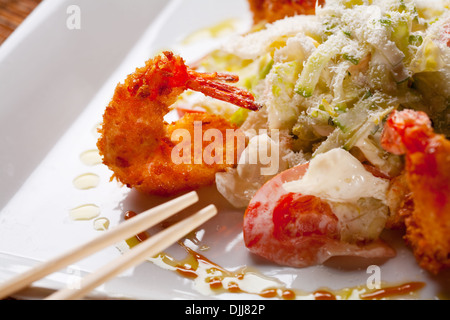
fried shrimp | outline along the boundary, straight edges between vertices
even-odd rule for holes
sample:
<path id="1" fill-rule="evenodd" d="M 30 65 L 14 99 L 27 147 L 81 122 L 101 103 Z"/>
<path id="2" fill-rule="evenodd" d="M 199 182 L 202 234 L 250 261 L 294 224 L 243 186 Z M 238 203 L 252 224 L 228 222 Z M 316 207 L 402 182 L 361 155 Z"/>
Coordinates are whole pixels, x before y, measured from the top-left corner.
<path id="1" fill-rule="evenodd" d="M 147 61 L 144 67 L 138 69 L 126 78 L 125 82 L 117 85 L 114 96 L 104 112 L 102 125 L 99 131 L 101 135 L 97 144 L 104 163 L 114 172 L 113 178 L 128 186 L 149 194 L 172 195 L 214 183 L 216 172 L 222 171 L 233 165 L 233 161 L 209 163 L 195 161 L 198 153 L 202 153 L 205 145 L 202 140 L 200 148 L 188 147 L 193 151 L 187 160 L 180 163 L 173 162 L 172 154 L 178 143 L 192 143 L 188 141 L 172 141 L 171 138 L 176 129 L 182 129 L 193 136 L 198 124 L 202 134 L 209 129 L 219 130 L 224 138 L 226 129 L 236 129 L 228 120 L 220 116 L 206 113 L 190 113 L 172 124 L 165 123 L 164 118 L 170 107 L 181 93 L 188 89 L 198 91 L 217 99 L 232 103 L 238 106 L 253 110 L 259 109 L 251 94 L 243 90 L 220 82 L 238 82 L 238 76 L 221 73 L 199 73 L 188 68 L 182 59 L 170 52 L 165 52 Z M 226 153 L 232 146 L 223 140 L 214 151 Z"/>
<path id="2" fill-rule="evenodd" d="M 254 24 L 257 24 L 261 22 L 271 23 L 277 20 L 282 19 L 286 17 L 290 17 L 299 14 L 314 14 L 315 10 L 316 2 L 323 6 L 325 0 L 255 0 L 249 0 L 250 8 L 253 13 Z"/>
<path id="3" fill-rule="evenodd" d="M 382 138 L 382 145 L 386 150 L 398 155 L 405 154 L 406 160 L 406 180 L 411 193 L 413 207 L 405 217 L 406 234 L 405 239 L 412 248 L 415 256 L 422 268 L 436 274 L 443 269 L 450 267 L 450 143 L 443 135 L 435 134 L 428 117 L 425 113 L 408 110 L 394 112 L 389 118 L 385 126 Z M 405 196 L 409 197 L 407 191 Z"/>
<path id="4" fill-rule="evenodd" d="M 351 242 L 343 240 L 344 229 L 333 209 L 325 200 L 315 196 L 287 192 L 282 186 L 287 182 L 301 179 L 307 172 L 309 164 L 303 164 L 284 171 L 265 184 L 256 194 L 251 201 L 245 213 L 243 227 L 244 242 L 248 249 L 255 254 L 281 265 L 301 268 L 321 264 L 333 257 L 339 256 L 387 259 L 395 256 L 395 251 L 380 239 L 364 243 Z"/>

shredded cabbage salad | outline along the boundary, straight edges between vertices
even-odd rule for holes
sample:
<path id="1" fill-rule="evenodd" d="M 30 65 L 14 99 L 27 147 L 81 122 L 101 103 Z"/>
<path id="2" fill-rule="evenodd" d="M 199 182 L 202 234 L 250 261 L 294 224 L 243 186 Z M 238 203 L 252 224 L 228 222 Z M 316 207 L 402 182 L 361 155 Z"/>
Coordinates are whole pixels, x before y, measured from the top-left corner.
<path id="1" fill-rule="evenodd" d="M 220 112 L 229 114 L 229 119 L 241 127 L 249 138 L 248 152 L 265 144 L 277 143 L 279 147 L 279 172 L 308 161 L 335 148 L 346 150 L 361 161 L 368 162 L 391 177 L 403 169 L 402 159 L 383 150 L 380 145 L 380 138 L 383 122 L 392 110 L 405 108 L 425 111 L 430 117 L 437 132 L 450 136 L 450 47 L 450 1 L 377 0 L 327 0 L 325 7 L 317 7 L 315 16 L 296 16 L 258 27 L 247 34 L 234 38 L 202 61 L 202 67 L 208 71 L 228 71 L 240 75 L 239 85 L 251 91 L 264 106 L 260 111 L 254 112 L 220 105 Z M 245 207 L 255 193 L 272 175 L 247 174 L 256 170 L 263 164 L 252 164 L 241 161 L 237 168 L 217 174 L 217 187 L 225 197 L 238 207 Z M 280 134 L 278 141 L 271 140 L 271 129 L 276 129 Z M 259 136 L 258 130 L 266 129 L 264 138 Z"/>

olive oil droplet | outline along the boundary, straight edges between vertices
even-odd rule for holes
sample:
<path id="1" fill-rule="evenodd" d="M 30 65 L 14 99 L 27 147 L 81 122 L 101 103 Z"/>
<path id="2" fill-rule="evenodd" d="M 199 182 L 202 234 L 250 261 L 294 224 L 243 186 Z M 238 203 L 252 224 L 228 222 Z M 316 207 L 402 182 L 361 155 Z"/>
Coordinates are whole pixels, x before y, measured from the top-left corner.
<path id="1" fill-rule="evenodd" d="M 110 222 L 109 219 L 108 219 L 104 217 L 101 217 L 94 220 L 94 229 L 97 231 L 105 231 L 109 229 Z"/>
<path id="2" fill-rule="evenodd" d="M 100 179 L 98 175 L 90 173 L 85 174 L 81 175 L 74 179 L 73 183 L 76 188 L 81 190 L 85 190 L 94 188 L 98 186 L 99 182 Z"/>
<path id="3" fill-rule="evenodd" d="M 86 204 L 88 205 L 84 205 L 71 209 L 69 213 L 71 219 L 76 220 L 91 220 L 99 216 L 100 212 L 100 211 L 99 207 L 93 204 Z"/>
<path id="4" fill-rule="evenodd" d="M 83 164 L 90 166 L 94 166 L 102 163 L 102 159 L 97 149 L 91 149 L 93 150 L 88 150 L 84 152 L 80 155 L 80 159 Z"/>

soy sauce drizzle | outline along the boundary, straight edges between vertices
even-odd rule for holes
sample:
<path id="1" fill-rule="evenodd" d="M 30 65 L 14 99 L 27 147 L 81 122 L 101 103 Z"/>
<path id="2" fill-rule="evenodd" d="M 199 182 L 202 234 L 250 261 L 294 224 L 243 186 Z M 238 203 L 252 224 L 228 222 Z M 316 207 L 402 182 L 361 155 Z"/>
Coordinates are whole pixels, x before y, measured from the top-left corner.
<path id="1" fill-rule="evenodd" d="M 423 288 L 426 285 L 422 282 L 411 282 L 397 286 L 382 288 L 371 292 L 360 294 L 360 298 L 365 300 L 374 299 L 380 299 L 398 295 L 403 295 L 410 294 L 419 290 Z"/>
<path id="2" fill-rule="evenodd" d="M 229 271 L 200 254 L 179 241 L 178 243 L 188 254 L 186 258 L 178 261 L 166 253 L 161 253 L 154 259 L 158 259 L 166 265 L 171 267 L 181 276 L 194 280 L 200 278 L 200 264 L 209 276 L 203 278 L 205 282 L 213 292 L 218 293 L 228 292 L 233 293 L 243 293 L 256 294 L 240 287 L 238 282 L 250 274 L 255 274 L 255 272 L 249 272 L 244 268 L 235 272 Z M 294 300 L 298 298 L 304 298 L 316 300 L 335 300 L 348 298 L 351 292 L 358 292 L 359 299 L 367 300 L 372 299 L 380 299 L 411 294 L 423 288 L 425 284 L 421 282 L 411 282 L 396 286 L 392 286 L 369 292 L 366 292 L 365 287 L 355 288 L 346 288 L 334 293 L 324 289 L 318 290 L 312 293 L 306 293 L 279 286 L 264 289 L 256 295 L 265 298 L 276 298 L 286 300 Z M 135 236 L 135 240 L 141 242 L 151 237 L 147 232 L 143 232 Z M 134 211 L 127 211 L 125 214 L 125 221 L 137 215 Z"/>
<path id="3" fill-rule="evenodd" d="M 141 242 L 149 238 L 151 236 L 146 232 L 145 231 L 140 233 L 136 235 L 135 234 L 136 241 L 137 239 L 140 243 Z M 127 211 L 124 216 L 124 219 L 127 220 L 128 220 L 138 215 L 137 214 L 137 213 L 133 211 Z"/>
<path id="4" fill-rule="evenodd" d="M 188 278 L 195 279 L 202 277 L 211 290 L 216 293 L 230 292 L 231 293 L 242 293 L 255 294 L 250 292 L 240 285 L 240 282 L 245 280 L 250 274 L 254 275 L 256 273 L 243 269 L 233 272 L 226 269 L 210 260 L 203 255 L 193 250 L 180 242 L 178 244 L 185 249 L 188 254 L 187 258 L 181 261 L 176 261 L 166 254 L 160 253 L 159 258 L 170 264 L 178 274 Z M 264 290 L 261 294 L 262 297 L 281 298 L 287 300 L 291 300 L 296 298 L 296 294 L 294 291 L 284 288 L 274 288 L 269 292 Z M 207 277 L 201 274 L 206 271 Z"/>
<path id="5" fill-rule="evenodd" d="M 313 293 L 315 300 L 337 300 L 336 296 L 333 294 L 327 291 L 323 290 L 318 290 Z"/>

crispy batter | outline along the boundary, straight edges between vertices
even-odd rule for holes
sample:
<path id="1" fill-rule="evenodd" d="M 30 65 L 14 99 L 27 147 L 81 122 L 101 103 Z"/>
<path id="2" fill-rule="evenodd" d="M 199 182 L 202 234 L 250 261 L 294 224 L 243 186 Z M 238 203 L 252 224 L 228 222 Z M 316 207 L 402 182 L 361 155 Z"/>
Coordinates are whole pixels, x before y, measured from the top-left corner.
<path id="1" fill-rule="evenodd" d="M 411 192 L 408 184 L 406 172 L 402 172 L 401 174 L 391 179 L 389 187 L 387 193 L 387 201 L 390 211 L 390 215 L 386 223 L 386 229 L 403 229 L 405 225 L 405 217 L 410 216 L 414 208 L 414 205 Z"/>
<path id="2" fill-rule="evenodd" d="M 286 17 L 290 17 L 299 14 L 305 14 L 309 15 L 315 13 L 315 8 L 317 0 L 249 0 L 250 8 L 253 14 L 253 19 L 255 24 L 263 22 L 271 23 L 277 20 L 282 19 Z M 319 5 L 323 5 L 326 0 L 318 0 Z"/>
<path id="3" fill-rule="evenodd" d="M 169 125 L 164 121 L 164 117 L 169 111 L 169 106 L 174 103 L 179 95 L 187 89 L 193 89 L 222 100 L 255 110 L 259 108 L 251 94 L 242 90 L 217 81 L 218 80 L 233 82 L 239 81 L 236 76 L 218 73 L 202 74 L 189 69 L 181 58 L 169 52 L 164 53 L 148 61 L 144 67 L 136 69 L 134 73 L 128 76 L 124 83 L 117 86 L 113 97 L 104 114 L 102 126 L 100 130 L 101 136 L 97 144 L 104 163 L 114 172 L 114 177 L 123 184 L 137 189 L 145 193 L 161 195 L 172 195 L 212 184 L 215 179 L 215 173 L 233 165 L 235 161 L 227 161 L 226 154 L 233 146 L 226 145 L 226 129 L 237 129 L 221 116 L 204 113 L 188 113 L 181 120 Z M 199 152 L 194 152 L 194 122 L 201 124 L 202 133 L 209 129 L 217 129 L 222 135 L 223 141 L 214 145 L 213 149 L 218 155 L 222 151 L 225 160 L 206 164 L 203 157 L 196 158 L 212 141 L 204 142 L 201 135 L 199 143 Z M 176 146 L 181 148 L 180 143 L 188 143 L 187 156 L 180 164 L 175 161 L 172 152 Z M 176 129 L 182 129 L 189 134 L 186 140 L 171 141 L 172 135 Z M 179 153 L 177 159 L 185 155 L 178 149 L 174 150 Z"/>
<path id="4" fill-rule="evenodd" d="M 408 186 L 410 190 L 414 208 L 405 217 L 406 232 L 405 239 L 412 249 L 421 267 L 435 274 L 446 268 L 450 267 L 450 143 L 444 136 L 434 133 L 429 118 L 425 113 L 408 110 L 399 112 L 395 112 L 389 117 L 383 133 L 382 144 L 385 149 L 393 153 L 406 155 L 406 177 Z"/>

